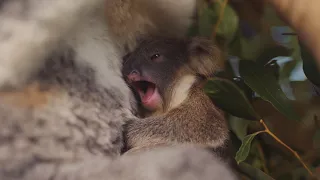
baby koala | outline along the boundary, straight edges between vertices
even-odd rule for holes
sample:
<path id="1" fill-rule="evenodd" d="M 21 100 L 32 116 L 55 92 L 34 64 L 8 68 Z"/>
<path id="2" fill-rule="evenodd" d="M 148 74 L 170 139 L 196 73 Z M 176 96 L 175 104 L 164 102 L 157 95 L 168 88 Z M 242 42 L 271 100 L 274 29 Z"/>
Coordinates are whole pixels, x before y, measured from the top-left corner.
<path id="1" fill-rule="evenodd" d="M 125 133 L 126 149 L 130 152 L 143 149 L 152 148 L 158 145 L 195 144 L 201 145 L 212 148 L 220 157 L 227 155 L 229 137 L 227 124 L 223 112 L 218 109 L 204 92 L 202 87 L 208 77 L 212 76 L 217 71 L 222 70 L 223 62 L 222 51 L 209 40 L 199 38 L 187 39 L 165 38 L 158 37 L 145 40 L 138 46 L 136 50 L 124 57 L 122 74 L 125 80 L 128 84 L 139 96 L 145 118 L 131 121 L 125 126 Z"/>

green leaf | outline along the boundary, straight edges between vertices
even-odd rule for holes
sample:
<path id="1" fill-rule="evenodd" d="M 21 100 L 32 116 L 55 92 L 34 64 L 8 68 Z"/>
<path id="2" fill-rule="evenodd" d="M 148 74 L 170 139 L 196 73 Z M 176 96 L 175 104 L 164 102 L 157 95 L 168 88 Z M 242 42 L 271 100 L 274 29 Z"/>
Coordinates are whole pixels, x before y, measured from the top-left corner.
<path id="1" fill-rule="evenodd" d="M 314 148 L 319 149 L 320 149 L 320 130 L 317 130 L 313 137 L 313 144 Z"/>
<path id="2" fill-rule="evenodd" d="M 282 46 L 276 46 L 269 48 L 263 51 L 259 56 L 256 61 L 258 63 L 262 65 L 264 65 L 274 58 L 281 56 L 290 56 L 292 54 L 293 50 Z"/>
<path id="3" fill-rule="evenodd" d="M 252 121 L 250 121 L 240 118 L 234 116 L 230 116 L 232 117 L 229 117 L 229 124 L 230 128 L 238 138 L 238 139 L 243 140 L 243 138 L 247 135 L 247 131 L 248 127 L 251 122 Z"/>
<path id="4" fill-rule="evenodd" d="M 289 100 L 281 89 L 279 85 L 275 76 L 270 72 L 265 69 L 261 66 L 251 61 L 246 60 L 242 60 L 240 63 L 240 74 L 243 79 L 248 86 L 254 91 L 260 95 L 263 99 L 271 103 L 277 110 L 283 114 L 288 118 L 294 120 L 299 121 L 301 117 L 295 112 L 292 105 Z"/>
<path id="5" fill-rule="evenodd" d="M 305 46 L 301 43 L 300 44 L 301 57 L 303 61 L 303 70 L 306 76 L 311 82 L 319 87 L 320 87 L 320 72 L 317 67 L 316 60 Z"/>
<path id="6" fill-rule="evenodd" d="M 241 60 L 242 59 L 256 60 L 260 55 L 266 48 L 275 46 L 274 40 L 273 42 L 270 37 L 265 34 L 261 33 L 262 34 L 257 34 L 249 39 L 245 37 L 241 34 L 237 35 L 239 37 L 235 37 L 235 41 L 233 41 L 233 48 L 236 47 L 237 47 L 238 50 L 237 51 L 233 50 L 232 52 L 236 52 L 237 53 L 232 55 L 238 56 Z"/>
<path id="7" fill-rule="evenodd" d="M 218 22 L 220 14 L 221 8 L 221 7 L 220 3 L 213 3 L 212 6 L 206 7 L 203 8 L 200 15 L 199 16 L 198 22 L 199 26 L 199 35 L 201 36 L 210 37 L 212 34 L 214 30 L 215 26 Z M 236 13 L 231 6 L 227 5 L 224 9 L 224 12 L 222 16 L 221 22 L 219 24 L 217 28 L 217 35 L 222 37 L 228 41 L 226 42 L 230 42 L 233 38 L 238 28 L 238 24 L 239 20 L 237 15 Z"/>
<path id="8" fill-rule="evenodd" d="M 268 23 L 271 28 L 269 32 L 270 33 L 271 33 L 272 38 L 276 43 L 286 47 L 292 52 L 289 56 L 294 60 L 291 61 L 286 63 L 282 68 L 280 72 L 280 78 L 279 76 L 280 81 L 285 80 L 283 79 L 287 80 L 290 77 L 291 73 L 301 59 L 299 42 L 298 40 L 298 36 L 292 35 L 286 35 L 283 33 L 293 33 L 295 32 L 293 28 L 289 27 L 288 24 L 283 21 L 278 15 L 279 14 L 275 12 L 275 10 L 272 6 L 268 5 L 265 13 L 264 18 Z"/>
<path id="9" fill-rule="evenodd" d="M 230 42 L 229 43 L 227 47 L 228 51 L 228 53 L 230 53 L 232 55 L 237 56 L 241 58 L 242 50 L 245 47 L 242 47 L 241 42 L 242 35 L 240 30 L 239 29 L 235 32 L 234 39 Z"/>
<path id="10" fill-rule="evenodd" d="M 240 170 L 244 173 L 248 175 L 251 179 L 258 180 L 274 180 L 274 179 L 259 169 L 255 168 L 252 166 L 246 163 L 242 162 L 241 162 L 239 166 Z"/>
<path id="11" fill-rule="evenodd" d="M 210 98 L 212 98 L 215 104 L 222 109 L 235 116 L 240 117 L 251 120 L 257 120 L 261 119 L 259 117 L 242 91 L 235 85 L 231 82 L 230 81 L 218 78 L 213 78 L 215 79 L 210 79 L 206 84 L 204 88 L 205 92 L 207 93 Z"/>
<path id="12" fill-rule="evenodd" d="M 224 37 L 224 39 L 226 39 L 228 43 L 233 40 L 234 36 L 236 33 L 238 29 L 239 21 L 239 19 L 236 13 L 233 8 L 229 5 L 227 4 L 224 9 L 224 14 L 223 12 L 222 18 L 217 30 L 217 35 Z M 221 4 L 219 3 L 214 3 L 213 11 L 218 12 L 216 18 L 217 20 L 220 15 L 221 8 Z M 217 22 L 214 23 L 217 24 Z"/>
<path id="13" fill-rule="evenodd" d="M 207 7 L 203 9 L 198 20 L 199 28 L 199 34 L 200 36 L 209 37 L 211 36 L 213 29 L 214 22 L 216 21 L 215 14 L 215 13 L 211 8 Z"/>
<path id="14" fill-rule="evenodd" d="M 238 164 L 243 161 L 248 157 L 250 151 L 251 145 L 251 143 L 255 136 L 258 135 L 258 134 L 263 132 L 264 131 L 261 131 L 248 135 L 242 140 L 242 144 L 238 151 L 237 150 L 236 156 L 235 158 Z"/>

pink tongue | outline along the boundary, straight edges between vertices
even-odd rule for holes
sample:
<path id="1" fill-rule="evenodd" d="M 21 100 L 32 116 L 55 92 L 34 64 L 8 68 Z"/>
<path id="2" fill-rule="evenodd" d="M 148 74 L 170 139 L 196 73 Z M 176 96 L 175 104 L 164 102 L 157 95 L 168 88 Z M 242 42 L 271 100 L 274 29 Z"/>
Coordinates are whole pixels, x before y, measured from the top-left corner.
<path id="1" fill-rule="evenodd" d="M 151 97 L 152 99 L 152 97 L 155 92 L 154 93 L 155 89 L 153 88 L 147 88 L 147 90 L 143 97 L 142 101 L 145 102 L 147 102 Z"/>
<path id="2" fill-rule="evenodd" d="M 147 88 L 147 90 L 145 94 L 141 93 L 140 94 L 144 107 L 150 110 L 156 110 L 160 104 L 160 100 L 161 100 L 160 96 L 156 88 L 149 88 L 151 87 Z"/>

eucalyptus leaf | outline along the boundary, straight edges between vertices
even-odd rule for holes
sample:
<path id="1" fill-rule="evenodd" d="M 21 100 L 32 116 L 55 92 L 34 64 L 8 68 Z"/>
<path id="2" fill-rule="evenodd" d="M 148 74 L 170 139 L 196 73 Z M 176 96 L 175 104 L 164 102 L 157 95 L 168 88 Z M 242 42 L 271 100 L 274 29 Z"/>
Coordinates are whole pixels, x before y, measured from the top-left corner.
<path id="1" fill-rule="evenodd" d="M 205 91 L 208 95 L 214 102 L 217 106 L 231 114 L 238 117 L 244 118 L 250 120 L 258 120 L 260 119 L 248 100 L 243 93 L 240 88 L 239 88 L 230 81 L 228 80 L 218 78 L 214 78 L 209 80 L 206 84 L 204 88 Z"/>
<path id="2" fill-rule="evenodd" d="M 233 81 L 237 87 L 239 87 L 244 93 L 250 102 L 251 102 L 254 97 L 254 93 L 250 87 L 246 84 L 242 78 L 238 76 L 239 77 L 235 77 L 232 79 L 232 83 Z M 237 70 L 239 71 L 239 67 Z"/>
<path id="3" fill-rule="evenodd" d="M 251 179 L 258 180 L 274 180 L 274 179 L 259 169 L 256 168 L 246 163 L 242 162 L 241 162 L 239 166 L 240 170 L 244 173 L 248 175 Z"/>
<path id="4" fill-rule="evenodd" d="M 246 135 L 247 135 L 247 131 L 248 127 L 252 121 L 244 120 L 244 119 L 233 116 L 229 117 L 229 124 L 230 128 L 234 133 L 236 135 L 238 139 L 243 140 Z"/>
<path id="5" fill-rule="evenodd" d="M 272 6 L 268 5 L 265 12 L 264 19 L 268 22 L 270 29 L 269 33 L 271 33 L 272 38 L 276 43 L 276 44 L 287 47 L 292 53 L 289 55 L 293 60 L 285 64 L 283 68 L 280 72 L 280 80 L 285 78 L 288 79 L 291 74 L 292 71 L 300 60 L 300 48 L 298 38 L 298 36 L 290 34 L 290 33 L 295 33 L 295 30 L 282 20 L 275 11 L 275 10 Z M 285 34 L 285 33 L 289 33 L 289 34 Z"/>
<path id="6" fill-rule="evenodd" d="M 216 2 L 211 5 L 212 6 L 207 6 L 202 9 L 198 19 L 199 23 L 199 35 L 201 36 L 210 37 L 213 33 L 215 26 L 218 25 L 216 34 L 229 42 L 233 39 L 236 32 L 238 28 L 238 21 L 239 21 L 238 17 L 236 13 L 231 6 L 227 5 L 224 8 L 220 23 L 219 21 L 221 9 L 221 7 L 220 3 Z"/>
<path id="7" fill-rule="evenodd" d="M 263 132 L 264 131 L 260 131 L 246 136 L 243 138 L 241 147 L 239 149 L 236 154 L 235 160 L 236 160 L 238 164 L 243 161 L 248 157 L 250 150 L 252 141 L 256 135 L 257 135 Z"/>
<path id="8" fill-rule="evenodd" d="M 274 41 L 270 41 L 272 40 L 267 36 L 264 34 L 257 34 L 249 39 L 245 38 L 246 37 L 242 36 L 239 38 L 241 47 L 241 54 L 237 54 L 237 56 L 238 56 L 242 59 L 256 60 L 260 55 L 266 48 L 274 46 Z"/>
<path id="9" fill-rule="evenodd" d="M 227 47 L 228 51 L 229 54 L 235 56 L 237 56 L 241 58 L 242 50 L 245 47 L 242 47 L 241 41 L 242 35 L 240 31 L 241 30 L 237 30 L 235 33 L 235 35 L 234 39 L 230 42 L 229 43 Z"/>
<path id="10" fill-rule="evenodd" d="M 236 13 L 232 7 L 228 4 L 224 7 L 224 13 L 222 14 L 221 21 L 217 28 L 217 35 L 221 36 L 225 39 L 226 39 L 228 43 L 233 40 L 234 37 L 238 29 L 239 23 L 239 19 Z M 221 10 L 222 10 L 221 7 L 220 3 L 214 3 L 213 7 L 213 11 L 218 12 L 216 18 L 214 19 L 218 20 L 215 22 L 216 25 L 219 18 Z"/>
<path id="11" fill-rule="evenodd" d="M 315 85 L 319 87 L 320 87 L 320 72 L 316 63 L 316 60 L 306 47 L 301 43 L 300 42 L 300 47 L 301 57 L 303 61 L 303 70 L 307 78 Z"/>
<path id="12" fill-rule="evenodd" d="M 208 7 L 205 7 L 202 11 L 200 15 L 199 16 L 198 23 L 199 27 L 199 34 L 200 36 L 209 37 L 211 36 L 213 29 L 213 27 L 216 21 L 216 12 L 214 12 L 212 8 Z"/>
<path id="13" fill-rule="evenodd" d="M 243 79 L 248 86 L 254 91 L 260 95 L 263 99 L 271 103 L 277 110 L 283 114 L 288 118 L 294 120 L 299 121 L 301 118 L 295 111 L 290 101 L 281 89 L 279 85 L 275 76 L 270 72 L 261 66 L 252 61 L 242 60 L 240 63 L 240 74 Z"/>
<path id="14" fill-rule="evenodd" d="M 280 67 L 276 60 L 272 60 L 270 61 L 266 64 L 264 66 L 266 70 L 270 72 L 275 76 L 277 81 L 279 81 L 280 71 Z"/>
<path id="15" fill-rule="evenodd" d="M 274 58 L 281 56 L 290 56 L 293 52 L 293 50 L 291 49 L 289 49 L 283 46 L 275 46 L 264 50 L 259 56 L 256 61 L 258 63 L 264 65 L 268 63 L 268 62 Z"/>

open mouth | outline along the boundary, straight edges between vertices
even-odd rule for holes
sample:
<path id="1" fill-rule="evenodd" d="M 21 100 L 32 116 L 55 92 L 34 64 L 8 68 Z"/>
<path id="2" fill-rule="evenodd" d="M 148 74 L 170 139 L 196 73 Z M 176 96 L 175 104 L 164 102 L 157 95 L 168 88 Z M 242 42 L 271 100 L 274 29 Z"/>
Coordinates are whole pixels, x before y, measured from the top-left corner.
<path id="1" fill-rule="evenodd" d="M 147 81 L 134 81 L 136 82 L 132 82 L 133 87 L 134 87 L 139 94 L 141 99 L 141 101 L 145 102 L 149 100 L 153 95 L 154 94 L 156 89 L 156 85 L 154 83 Z"/>
<path id="2" fill-rule="evenodd" d="M 140 97 L 142 104 L 147 108 L 151 110 L 155 109 L 159 105 L 160 97 L 155 83 L 149 81 L 141 80 L 142 81 L 137 81 L 131 82 L 131 83 L 133 87 L 138 93 Z"/>

